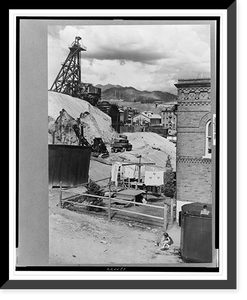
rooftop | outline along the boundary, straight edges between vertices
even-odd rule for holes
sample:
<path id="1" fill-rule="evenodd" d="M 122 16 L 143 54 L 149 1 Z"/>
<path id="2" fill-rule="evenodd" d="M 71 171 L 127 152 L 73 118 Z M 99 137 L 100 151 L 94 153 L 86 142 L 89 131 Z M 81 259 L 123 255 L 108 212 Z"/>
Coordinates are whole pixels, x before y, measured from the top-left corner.
<path id="1" fill-rule="evenodd" d="M 174 84 L 178 89 L 178 87 L 193 86 L 210 86 L 211 84 L 211 79 L 209 78 L 196 78 L 192 79 L 178 79 L 178 82 L 175 84 Z"/>
<path id="2" fill-rule="evenodd" d="M 182 82 L 189 81 L 187 82 L 196 81 L 194 82 L 203 81 L 211 81 L 211 78 L 193 78 L 195 79 L 192 78 L 190 79 L 178 79 L 178 82 Z"/>
<path id="3" fill-rule="evenodd" d="M 149 118 L 152 119 L 158 119 L 162 117 L 158 114 L 154 114 Z"/>
<path id="4" fill-rule="evenodd" d="M 158 114 L 154 114 L 153 112 L 149 111 L 145 111 L 141 113 L 143 115 L 151 119 L 155 119 L 160 118 L 162 117 Z"/>

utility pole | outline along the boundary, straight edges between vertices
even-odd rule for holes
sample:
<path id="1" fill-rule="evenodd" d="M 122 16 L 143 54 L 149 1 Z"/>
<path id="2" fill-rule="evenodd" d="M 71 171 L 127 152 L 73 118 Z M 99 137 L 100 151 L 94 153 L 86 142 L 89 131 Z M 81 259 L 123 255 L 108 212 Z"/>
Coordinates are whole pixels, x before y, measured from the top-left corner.
<path id="1" fill-rule="evenodd" d="M 141 160 L 142 156 L 140 155 L 139 156 L 138 172 L 138 183 L 140 183 L 141 173 Z"/>

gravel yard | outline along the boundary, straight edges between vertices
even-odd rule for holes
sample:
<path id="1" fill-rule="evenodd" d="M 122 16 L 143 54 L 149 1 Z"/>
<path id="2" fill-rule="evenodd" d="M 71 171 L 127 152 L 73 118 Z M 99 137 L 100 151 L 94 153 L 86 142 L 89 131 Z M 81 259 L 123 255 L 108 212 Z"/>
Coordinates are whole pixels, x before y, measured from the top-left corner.
<path id="1" fill-rule="evenodd" d="M 168 251 L 161 251 L 154 243 L 161 238 L 162 228 L 149 227 L 141 228 L 130 222 L 125 222 L 114 220 L 110 222 L 104 217 L 62 209 L 58 205 L 59 193 L 58 189 L 52 189 L 49 196 L 50 204 L 49 210 L 50 214 L 49 220 L 50 224 L 50 265 L 93 265 L 153 265 L 175 265 L 183 263 L 179 255 L 179 246 L 175 236 L 177 231 L 173 231 L 174 243 Z"/>

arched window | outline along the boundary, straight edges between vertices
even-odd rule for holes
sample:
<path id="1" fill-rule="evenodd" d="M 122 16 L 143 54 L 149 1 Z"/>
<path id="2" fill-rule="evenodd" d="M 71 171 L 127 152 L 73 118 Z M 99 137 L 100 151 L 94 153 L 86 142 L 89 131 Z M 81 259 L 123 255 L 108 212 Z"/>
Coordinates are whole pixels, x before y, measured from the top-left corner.
<path id="1" fill-rule="evenodd" d="M 206 124 L 206 133 L 205 150 L 205 156 L 203 157 L 207 158 L 211 158 L 212 145 L 211 128 L 211 120 L 209 120 Z"/>

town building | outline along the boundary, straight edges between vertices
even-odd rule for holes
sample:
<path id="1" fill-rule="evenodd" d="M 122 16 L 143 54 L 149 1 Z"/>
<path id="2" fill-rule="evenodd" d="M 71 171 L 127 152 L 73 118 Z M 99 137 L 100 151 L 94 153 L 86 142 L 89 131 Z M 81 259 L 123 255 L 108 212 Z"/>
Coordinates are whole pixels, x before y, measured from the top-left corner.
<path id="1" fill-rule="evenodd" d="M 177 150 L 176 155 L 177 199 L 177 218 L 182 205 L 194 202 L 207 203 L 212 204 L 212 182 L 211 159 L 211 80 L 206 78 L 196 79 L 181 79 L 174 85 L 177 87 L 178 95 L 177 118 Z"/>
<path id="2" fill-rule="evenodd" d="M 108 101 L 102 100 L 104 101 L 100 101 L 97 103 L 97 107 L 102 111 L 107 114 L 108 114 L 110 109 L 111 105 Z"/>
<path id="3" fill-rule="evenodd" d="M 124 110 L 121 108 L 119 108 L 119 113 L 120 117 L 119 115 L 120 124 L 123 125 L 125 121 L 124 116 Z"/>
<path id="4" fill-rule="evenodd" d="M 134 117 L 133 118 L 133 124 L 138 125 L 142 125 L 140 126 L 146 125 L 153 126 L 162 125 L 162 119 L 160 115 L 158 114 L 154 114 L 153 112 L 145 111 L 139 114 Z"/>
<path id="5" fill-rule="evenodd" d="M 161 114 L 162 120 L 162 124 L 164 128 L 168 129 L 168 134 L 174 135 L 175 133 L 176 135 L 177 127 L 177 116 L 176 112 L 177 106 L 176 104 L 173 104 L 169 105 L 163 106 Z"/>
<path id="6" fill-rule="evenodd" d="M 127 124 L 132 125 L 132 123 L 133 117 L 135 113 L 133 108 L 131 107 L 125 107 L 123 108 L 124 112 L 124 124 Z"/>
<path id="7" fill-rule="evenodd" d="M 116 104 L 111 104 L 110 102 L 103 100 L 104 101 L 100 101 L 97 103 L 97 107 L 106 114 L 110 116 L 112 121 L 112 127 L 118 132 L 120 132 L 120 121 L 123 120 L 123 112 L 121 112 Z"/>

